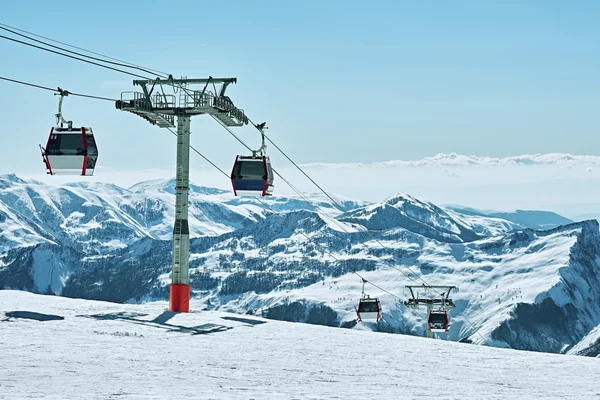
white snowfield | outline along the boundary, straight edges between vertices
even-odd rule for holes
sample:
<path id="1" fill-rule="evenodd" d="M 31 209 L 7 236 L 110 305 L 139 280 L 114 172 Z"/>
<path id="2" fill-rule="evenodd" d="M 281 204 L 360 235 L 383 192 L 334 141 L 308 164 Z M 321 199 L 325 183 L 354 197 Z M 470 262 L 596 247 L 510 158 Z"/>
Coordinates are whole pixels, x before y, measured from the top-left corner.
<path id="1" fill-rule="evenodd" d="M 188 314 L 174 314 L 166 311 L 166 302 L 129 305 L 38 295 L 17 291 L 0 291 L 0 399 L 167 399 L 184 398 L 207 399 L 486 399 L 591 399 L 600 397 L 600 359 L 502 349 L 408 336 L 289 323 L 220 312 L 195 311 Z"/>

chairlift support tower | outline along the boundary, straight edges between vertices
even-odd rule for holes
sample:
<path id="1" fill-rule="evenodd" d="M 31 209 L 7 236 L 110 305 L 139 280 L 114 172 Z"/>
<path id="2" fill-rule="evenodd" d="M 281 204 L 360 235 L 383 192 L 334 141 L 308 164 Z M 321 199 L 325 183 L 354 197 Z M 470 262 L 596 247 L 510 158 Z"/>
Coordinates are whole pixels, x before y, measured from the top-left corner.
<path id="1" fill-rule="evenodd" d="M 427 310 L 427 315 L 429 316 L 434 306 L 441 307 L 445 309 L 452 308 L 456 308 L 453 300 L 449 298 L 450 292 L 458 287 L 454 286 L 441 286 L 419 285 L 418 286 L 412 285 L 405 286 L 410 290 L 411 297 L 403 303 L 405 306 L 417 309 L 422 306 L 425 306 Z M 433 332 L 427 327 L 426 332 L 428 338 L 433 338 Z M 428 294 L 426 297 L 420 297 L 419 294 L 424 291 Z M 433 292 L 434 296 L 428 295 Z"/>
<path id="2" fill-rule="evenodd" d="M 172 249 L 172 280 L 169 301 L 171 312 L 189 312 L 189 304 L 191 287 L 189 283 L 189 227 L 188 220 L 190 127 L 191 117 L 208 114 L 212 116 L 225 126 L 245 126 L 250 122 L 243 110 L 237 108 L 225 94 L 227 86 L 237 82 L 237 78 L 224 78 L 188 79 L 184 77 L 175 80 L 171 76 L 167 79 L 143 80 L 134 80 L 133 85 L 141 87 L 142 92 L 123 92 L 115 104 L 117 109 L 135 114 L 149 122 L 162 128 L 176 128 L 177 140 L 176 185 L 176 205 Z M 165 89 L 179 94 L 178 98 L 173 94 L 165 95 Z M 202 85 L 201 89 L 191 89 L 192 85 Z"/>

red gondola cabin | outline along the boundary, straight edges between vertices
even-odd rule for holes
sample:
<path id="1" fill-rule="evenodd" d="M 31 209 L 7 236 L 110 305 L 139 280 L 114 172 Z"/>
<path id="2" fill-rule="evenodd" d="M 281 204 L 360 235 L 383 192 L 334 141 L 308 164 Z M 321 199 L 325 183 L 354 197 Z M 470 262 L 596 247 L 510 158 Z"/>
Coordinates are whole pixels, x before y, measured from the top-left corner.
<path id="1" fill-rule="evenodd" d="M 428 327 L 431 332 L 448 332 L 450 325 L 449 316 L 445 310 L 431 310 L 428 319 Z"/>
<path id="2" fill-rule="evenodd" d="M 98 156 L 98 151 L 92 129 L 90 128 L 64 128 L 56 127 L 51 130 L 47 143 L 46 148 L 41 148 L 43 160 L 46 166 L 47 173 L 51 175 L 73 175 L 92 176 L 95 168 Z"/>

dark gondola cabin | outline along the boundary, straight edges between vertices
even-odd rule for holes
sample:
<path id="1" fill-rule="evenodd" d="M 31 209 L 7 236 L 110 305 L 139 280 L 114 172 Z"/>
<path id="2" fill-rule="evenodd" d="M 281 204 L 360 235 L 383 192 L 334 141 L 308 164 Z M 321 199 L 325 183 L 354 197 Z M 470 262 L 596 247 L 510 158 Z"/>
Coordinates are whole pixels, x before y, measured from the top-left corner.
<path id="1" fill-rule="evenodd" d="M 432 310 L 429 315 L 428 320 L 428 327 L 431 332 L 448 332 L 450 324 L 449 323 L 449 318 L 447 312 L 443 310 Z"/>
<path id="2" fill-rule="evenodd" d="M 56 127 L 51 130 L 47 143 L 46 148 L 42 148 L 42 155 L 48 173 L 52 175 L 76 175 L 89 176 L 93 175 L 98 156 L 98 151 L 92 129 L 90 128 L 64 128 Z"/>
<path id="3" fill-rule="evenodd" d="M 233 169 L 231 175 L 232 184 L 235 196 L 268 196 L 272 194 L 274 177 L 269 158 L 270 157 L 264 156 L 255 157 L 251 156 L 240 156 L 236 157 Z"/>
<path id="4" fill-rule="evenodd" d="M 359 305 L 356 311 L 360 322 L 378 322 L 381 317 L 381 307 L 379 302 L 377 298 L 364 297 L 359 301 Z"/>

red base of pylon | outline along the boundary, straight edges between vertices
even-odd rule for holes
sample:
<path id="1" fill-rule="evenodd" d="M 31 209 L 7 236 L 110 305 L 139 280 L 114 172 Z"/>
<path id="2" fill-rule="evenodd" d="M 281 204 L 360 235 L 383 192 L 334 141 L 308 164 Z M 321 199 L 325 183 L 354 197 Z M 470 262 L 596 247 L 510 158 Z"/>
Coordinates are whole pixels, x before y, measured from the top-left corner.
<path id="1" fill-rule="evenodd" d="M 170 284 L 170 312 L 189 312 L 189 305 L 191 286 L 184 284 Z"/>

